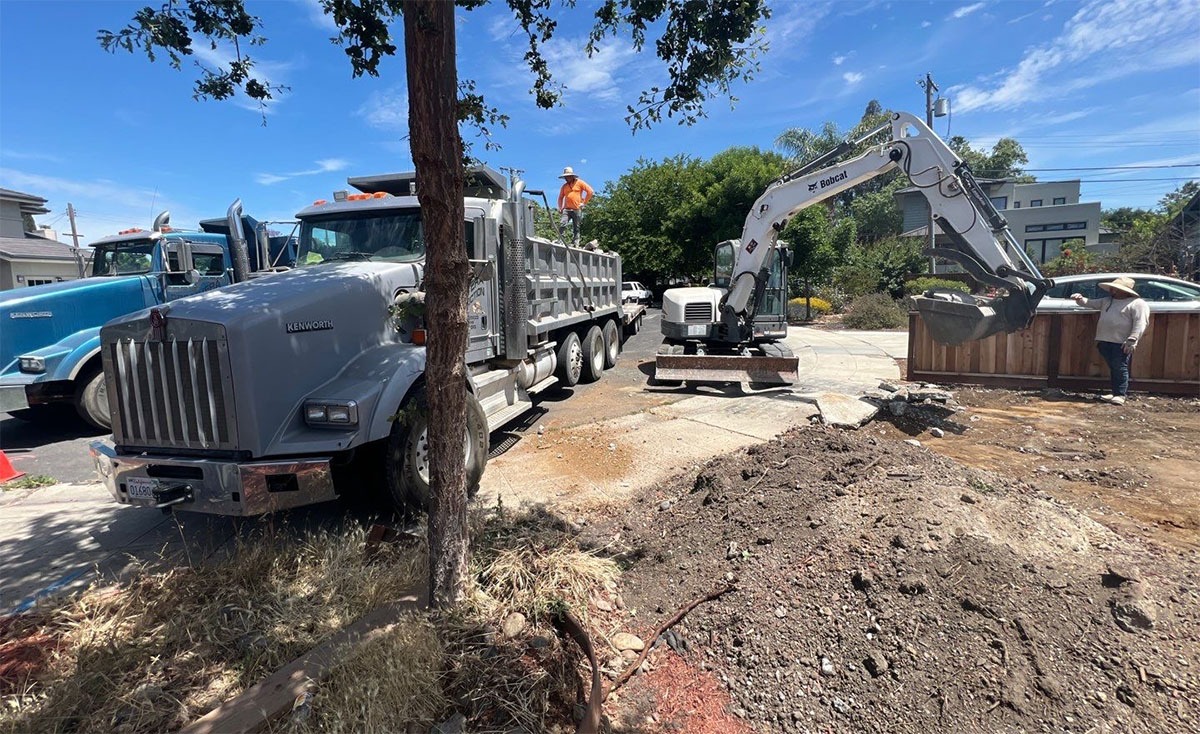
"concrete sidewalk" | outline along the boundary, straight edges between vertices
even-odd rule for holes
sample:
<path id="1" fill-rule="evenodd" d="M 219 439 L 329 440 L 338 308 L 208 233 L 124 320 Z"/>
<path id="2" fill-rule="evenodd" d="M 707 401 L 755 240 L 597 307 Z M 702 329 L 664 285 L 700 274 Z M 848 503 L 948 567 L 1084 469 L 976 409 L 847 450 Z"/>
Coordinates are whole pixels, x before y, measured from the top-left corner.
<path id="1" fill-rule="evenodd" d="M 806 424 L 818 411 L 814 401 L 822 394 L 831 393 L 856 397 L 884 381 L 898 381 L 901 376 L 891 350 L 903 356 L 907 349 L 907 333 L 831 331 L 792 327 L 786 342 L 798 357 L 800 381 L 793 387 L 747 392 L 740 385 L 668 387 L 663 392 L 689 394 L 685 399 L 610 420 L 527 435 L 509 451 L 489 462 L 478 501 L 488 504 L 520 505 L 542 503 L 582 507 L 621 500 L 640 488 L 657 484 L 680 472 L 690 471 L 712 457 L 769 440 L 796 426 Z"/>
<path id="2" fill-rule="evenodd" d="M 815 396 L 830 392 L 856 397 L 882 380 L 896 381 L 900 376 L 892 352 L 904 354 L 903 333 L 826 331 L 794 327 L 787 341 L 799 359 L 801 382 L 793 387 L 747 392 L 737 385 L 660 388 L 615 382 L 589 386 L 593 399 L 618 401 L 626 390 L 657 392 L 672 400 L 646 407 L 646 400 L 619 417 L 560 428 L 553 424 L 540 436 L 535 423 L 523 432 L 507 434 L 514 447 L 488 464 L 477 505 L 543 503 L 567 508 L 615 501 L 719 455 L 771 439 L 816 415 Z M 186 513 L 172 515 L 116 504 L 100 484 L 65 484 L 40 489 L 0 491 L 0 614 L 30 607 L 38 598 L 87 584 L 95 573 L 114 575 L 138 560 L 164 559 L 170 563 L 196 563 L 231 546 L 231 538 L 245 537 L 263 523 L 303 529 L 338 525 L 346 513 L 337 503 L 280 514 L 264 520 L 216 517 Z"/>

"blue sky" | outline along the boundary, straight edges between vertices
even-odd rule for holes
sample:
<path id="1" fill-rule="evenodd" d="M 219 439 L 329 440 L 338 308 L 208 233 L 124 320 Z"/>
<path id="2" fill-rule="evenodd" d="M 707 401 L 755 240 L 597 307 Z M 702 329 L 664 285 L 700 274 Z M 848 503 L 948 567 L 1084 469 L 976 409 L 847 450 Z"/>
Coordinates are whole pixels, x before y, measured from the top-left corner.
<path id="1" fill-rule="evenodd" d="M 481 153 L 491 165 L 523 168 L 531 188 L 554 188 L 563 165 L 570 165 L 599 190 L 643 157 L 653 159 L 681 153 L 704 158 L 733 145 L 771 147 L 778 133 L 791 126 L 818 127 L 828 119 L 850 128 L 873 97 L 886 107 L 923 114 L 925 96 L 915 81 L 929 71 L 951 102 L 952 116 L 935 121 L 938 134 L 963 135 L 983 146 L 1009 134 L 1025 144 L 1032 169 L 1142 165 L 1176 167 L 1117 170 L 1033 171 L 1040 179 L 1082 178 L 1084 200 L 1115 206 L 1152 206 L 1167 191 L 1200 174 L 1200 165 L 1200 3 L 1190 0 L 883 2 L 805 2 L 777 0 L 765 30 L 771 47 L 754 82 L 736 85 L 737 105 L 719 98 L 709 103 L 709 117 L 691 128 L 668 121 L 633 136 L 623 119 L 626 105 L 664 74 L 651 53 L 635 54 L 625 41 L 610 43 L 589 60 L 583 50 L 592 0 L 579 0 L 547 49 L 551 67 L 568 88 L 562 109 L 537 111 L 527 91 L 531 78 L 521 65 L 522 44 L 501 4 L 459 15 L 460 76 L 474 78 L 485 96 L 512 118 L 495 137 L 503 150 Z M 95 40 L 97 29 L 121 27 L 145 1 L 0 0 L 0 185 L 46 197 L 53 212 L 38 219 L 64 232 L 66 202 L 75 204 L 85 242 L 130 226 L 147 227 L 156 211 L 171 209 L 176 226 L 192 226 L 200 218 L 221 215 L 235 196 L 259 219 L 283 219 L 345 184 L 345 177 L 409 169 L 403 55 L 383 61 L 379 79 L 352 79 L 343 51 L 329 42 L 333 25 L 318 12 L 315 0 L 246 0 L 251 12 L 262 17 L 269 42 L 251 53 L 272 81 L 292 87 L 262 114 L 250 101 L 198 102 L 191 100 L 192 68 L 180 72 L 137 55 L 104 53 Z"/>

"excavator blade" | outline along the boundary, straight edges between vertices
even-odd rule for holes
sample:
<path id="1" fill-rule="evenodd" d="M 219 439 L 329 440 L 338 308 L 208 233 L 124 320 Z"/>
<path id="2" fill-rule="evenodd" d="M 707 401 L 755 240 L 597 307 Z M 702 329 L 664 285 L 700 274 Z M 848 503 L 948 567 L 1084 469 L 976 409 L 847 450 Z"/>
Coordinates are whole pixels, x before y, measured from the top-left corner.
<path id="1" fill-rule="evenodd" d="M 933 339 L 941 344 L 956 345 L 969 341 L 978 340 L 1002 331 L 1011 332 L 1026 328 L 1030 315 L 1011 295 L 987 299 L 949 291 L 938 291 L 914 298 L 918 312 Z"/>
<path id="2" fill-rule="evenodd" d="M 764 356 L 680 355 L 660 355 L 656 357 L 655 378 L 661 381 L 724 382 L 737 382 L 779 385 L 789 385 L 798 381 L 798 362 L 796 357 Z"/>

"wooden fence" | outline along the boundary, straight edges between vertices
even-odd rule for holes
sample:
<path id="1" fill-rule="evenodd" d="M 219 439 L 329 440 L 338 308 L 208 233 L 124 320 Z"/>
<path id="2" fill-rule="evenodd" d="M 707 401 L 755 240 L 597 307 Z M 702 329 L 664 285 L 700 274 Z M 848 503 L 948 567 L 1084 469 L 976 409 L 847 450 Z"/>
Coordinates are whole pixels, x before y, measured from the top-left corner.
<path id="1" fill-rule="evenodd" d="M 949 347 L 934 341 L 914 311 L 909 317 L 907 379 L 913 381 L 959 383 L 1011 387 L 1058 387 L 1076 389 L 1103 389 L 1109 387 L 1109 372 L 1095 346 L 1094 337 L 1098 315 L 1094 312 L 1062 312 L 1037 314 L 1030 328 L 1013 334 L 998 333 L 982 340 Z M 1200 395 L 1200 313 L 1159 313 L 1152 313 L 1148 329 L 1141 339 L 1131 364 L 1131 390 L 1182 395 Z"/>

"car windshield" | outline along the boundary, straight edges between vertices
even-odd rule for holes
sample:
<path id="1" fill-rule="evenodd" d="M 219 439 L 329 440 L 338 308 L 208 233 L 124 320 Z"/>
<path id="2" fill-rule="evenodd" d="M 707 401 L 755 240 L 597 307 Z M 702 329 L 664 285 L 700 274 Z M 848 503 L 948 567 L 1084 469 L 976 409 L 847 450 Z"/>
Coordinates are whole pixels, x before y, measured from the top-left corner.
<path id="1" fill-rule="evenodd" d="M 92 276 L 116 276 L 145 274 L 151 272 L 154 242 L 147 240 L 102 244 L 94 247 L 92 270 Z"/>
<path id="2" fill-rule="evenodd" d="M 297 264 L 301 266 L 337 261 L 360 260 L 399 262 L 412 262 L 421 260 L 426 255 L 419 209 L 400 211 L 379 211 L 354 214 L 341 214 L 305 220 L 301 224 L 300 248 Z"/>

